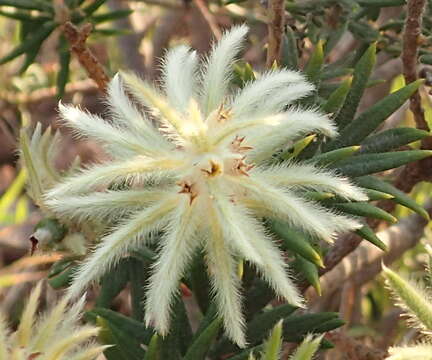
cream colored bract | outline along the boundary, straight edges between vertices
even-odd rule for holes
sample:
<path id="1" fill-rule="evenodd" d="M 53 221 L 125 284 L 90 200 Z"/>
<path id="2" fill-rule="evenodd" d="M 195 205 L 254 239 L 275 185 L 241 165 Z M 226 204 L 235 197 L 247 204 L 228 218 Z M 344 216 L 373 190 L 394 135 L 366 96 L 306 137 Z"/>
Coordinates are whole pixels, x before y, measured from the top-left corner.
<path id="1" fill-rule="evenodd" d="M 9 333 L 5 319 L 0 312 L 0 360 L 27 360 L 31 359 L 38 360 L 95 360 L 108 346 L 100 346 L 92 340 L 98 333 L 99 329 L 95 326 L 79 324 L 84 304 L 84 297 L 77 301 L 73 306 L 69 306 L 66 298 L 62 299 L 57 305 L 40 317 L 36 317 L 41 291 L 41 284 L 40 282 L 32 292 L 22 314 L 18 328 L 15 333 Z"/>
<path id="2" fill-rule="evenodd" d="M 237 260 L 242 258 L 252 263 L 280 297 L 295 305 L 303 306 L 303 301 L 288 275 L 283 257 L 262 223 L 262 216 L 278 218 L 325 240 L 331 240 L 334 233 L 358 228 L 360 224 L 353 219 L 334 213 L 299 195 L 304 188 L 331 191 L 345 198 L 365 201 L 365 194 L 346 179 L 332 172 L 307 165 L 287 163 L 275 166 L 268 165 L 268 157 L 304 135 L 314 132 L 332 137 L 337 135 L 336 127 L 328 117 L 316 111 L 287 106 L 310 93 L 314 88 L 300 73 L 286 70 L 270 70 L 237 92 L 229 93 L 232 64 L 242 46 L 248 28 L 239 25 L 225 34 L 199 69 L 197 54 L 183 45 L 169 51 L 164 62 L 163 91 L 129 73 L 116 74 L 109 87 L 108 102 L 112 116 L 109 122 L 74 107 L 60 105 L 60 112 L 65 122 L 79 134 L 98 141 L 112 157 L 112 161 L 84 170 L 51 189 L 46 196 L 49 207 L 60 217 L 74 218 L 84 221 L 88 218 L 117 222 L 112 232 L 103 237 L 93 253 L 84 261 L 69 291 L 71 296 L 79 295 L 89 283 L 96 280 L 130 251 L 146 245 L 152 233 L 161 232 L 159 257 L 154 266 L 146 297 L 146 322 L 151 324 L 163 335 L 169 332 L 170 309 L 181 280 L 197 250 L 203 248 L 216 302 L 228 336 L 240 346 L 245 346 L 244 323 L 241 307 L 240 282 L 237 273 Z M 125 93 L 125 89 L 147 112 L 139 111 Z"/>

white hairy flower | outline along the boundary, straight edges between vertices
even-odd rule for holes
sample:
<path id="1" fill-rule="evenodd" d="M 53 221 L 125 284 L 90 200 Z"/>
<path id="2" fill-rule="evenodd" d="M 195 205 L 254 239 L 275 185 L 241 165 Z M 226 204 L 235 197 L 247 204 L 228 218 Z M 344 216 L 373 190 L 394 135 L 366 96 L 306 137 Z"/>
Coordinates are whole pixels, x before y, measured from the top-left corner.
<path id="1" fill-rule="evenodd" d="M 229 94 L 232 66 L 247 32 L 247 26 L 239 26 L 226 33 L 198 71 L 198 56 L 186 46 L 180 46 L 168 52 L 164 62 L 163 91 L 129 73 L 117 74 L 108 87 L 108 104 L 112 116 L 110 122 L 71 106 L 60 105 L 60 113 L 65 122 L 79 134 L 98 141 L 112 157 L 112 161 L 94 166 L 70 177 L 47 193 L 47 204 L 57 215 L 82 220 L 97 218 L 101 221 L 115 221 L 112 231 L 102 238 L 93 253 L 86 259 L 77 273 L 68 294 L 75 297 L 91 282 L 98 279 L 131 250 L 147 245 L 156 231 L 161 232 L 159 256 L 150 279 L 146 301 L 146 322 L 153 325 L 163 335 L 169 332 L 170 309 L 182 278 L 196 250 L 203 248 L 216 302 L 228 336 L 240 346 L 245 346 L 244 323 L 241 308 L 240 283 L 237 273 L 237 262 L 240 257 L 252 263 L 280 297 L 295 305 L 303 306 L 303 300 L 289 277 L 283 257 L 262 223 L 262 216 L 283 220 L 319 238 L 330 240 L 335 233 L 359 228 L 357 221 L 333 212 L 299 195 L 303 188 L 330 191 L 346 199 L 365 200 L 365 194 L 346 179 L 332 172 L 309 165 L 293 164 L 269 165 L 267 161 L 271 155 L 308 133 L 320 133 L 330 137 L 337 135 L 336 127 L 328 117 L 314 110 L 303 110 L 289 105 L 314 90 L 300 73 L 286 70 L 270 70 L 235 94 Z M 144 113 L 131 103 L 124 89 L 149 111 Z"/>
<path id="2" fill-rule="evenodd" d="M 67 299 L 62 299 L 57 305 L 40 317 L 36 316 L 41 290 L 40 282 L 32 292 L 22 314 L 18 328 L 13 334 L 9 332 L 4 315 L 0 314 L 0 360 L 95 360 L 108 346 L 101 346 L 92 341 L 99 331 L 97 327 L 89 325 L 80 325 L 79 322 L 84 304 L 84 298 L 82 298 L 69 308 Z"/>

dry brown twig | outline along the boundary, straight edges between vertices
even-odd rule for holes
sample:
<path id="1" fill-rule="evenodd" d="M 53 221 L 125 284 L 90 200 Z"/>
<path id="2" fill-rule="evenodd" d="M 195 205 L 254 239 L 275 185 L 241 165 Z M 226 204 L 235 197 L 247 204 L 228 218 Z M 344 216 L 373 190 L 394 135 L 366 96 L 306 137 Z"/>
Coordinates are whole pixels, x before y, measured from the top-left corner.
<path id="1" fill-rule="evenodd" d="M 284 0 L 269 0 L 268 19 L 268 45 L 267 54 L 266 65 L 269 69 L 273 64 L 275 62 L 280 64 L 282 49 L 282 40 L 284 31 L 285 21 L 285 11 Z"/>
<path id="2" fill-rule="evenodd" d="M 71 45 L 71 49 L 76 55 L 80 63 L 86 70 L 90 78 L 94 80 L 97 84 L 99 89 L 105 93 L 109 82 L 109 78 L 106 73 L 102 65 L 87 46 L 86 41 L 92 30 L 92 25 L 88 23 L 78 29 L 75 25 L 70 22 L 66 22 L 63 26 L 63 33 Z"/>
<path id="3" fill-rule="evenodd" d="M 218 40 L 220 40 L 222 36 L 222 33 L 219 26 L 216 18 L 210 11 L 205 1 L 206 0 L 193 0 L 196 6 L 207 23 L 212 32 L 213 36 Z"/>

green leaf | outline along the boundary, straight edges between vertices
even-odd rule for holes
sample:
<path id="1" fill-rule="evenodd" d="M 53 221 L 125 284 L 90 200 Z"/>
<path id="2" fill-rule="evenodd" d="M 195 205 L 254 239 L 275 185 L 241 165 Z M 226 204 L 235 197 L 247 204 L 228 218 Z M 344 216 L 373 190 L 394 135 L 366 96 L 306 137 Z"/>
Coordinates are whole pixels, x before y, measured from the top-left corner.
<path id="1" fill-rule="evenodd" d="M 286 318 L 283 323 L 283 328 L 284 340 L 292 342 L 298 342 L 302 340 L 303 336 L 309 333 L 321 333 L 329 331 L 344 325 L 344 321 L 340 319 L 337 313 L 329 312 L 323 312 L 319 313 L 313 313 L 298 315 L 292 315 Z"/>
<path id="2" fill-rule="evenodd" d="M 160 355 L 160 339 L 157 333 L 155 333 L 151 339 L 149 344 L 145 355 L 144 360 L 161 360 Z"/>
<path id="3" fill-rule="evenodd" d="M 304 71 L 309 81 L 315 84 L 319 82 L 320 77 L 319 77 L 324 61 L 323 42 L 321 39 L 316 45 L 306 66 L 305 67 Z"/>
<path id="4" fill-rule="evenodd" d="M 349 77 L 343 81 L 339 87 L 331 93 L 328 99 L 321 107 L 324 113 L 335 113 L 341 108 L 351 87 L 352 77 Z"/>
<path id="5" fill-rule="evenodd" d="M 419 62 L 427 65 L 432 65 L 432 54 L 424 54 L 419 57 Z"/>
<path id="6" fill-rule="evenodd" d="M 107 0 L 94 0 L 92 3 L 87 6 L 83 8 L 83 12 L 88 16 L 92 15 L 92 14 L 100 8 Z"/>
<path id="7" fill-rule="evenodd" d="M 72 260 L 66 260 L 64 264 L 64 268 L 60 271 L 58 271 L 58 268 L 54 268 L 56 272 L 55 274 L 50 272 L 48 279 L 48 283 L 52 288 L 56 290 L 65 288 L 69 286 L 72 282 L 74 274 L 78 268 L 78 264 Z"/>
<path id="8" fill-rule="evenodd" d="M 20 9 L 31 10 L 47 11 L 51 11 L 53 10 L 51 6 L 46 2 L 39 0 L 0 0 L 0 6 L 8 6 Z"/>
<path id="9" fill-rule="evenodd" d="M 7 214 L 10 208 L 18 199 L 21 193 L 23 192 L 27 178 L 27 172 L 25 169 L 21 169 L 19 173 L 3 195 L 1 196 L 0 201 L 0 221 L 2 221 L 3 215 Z"/>
<path id="10" fill-rule="evenodd" d="M 221 327 L 222 323 L 221 318 L 216 318 L 204 329 L 196 339 L 190 346 L 187 351 L 186 355 L 184 356 L 183 360 L 204 360 L 212 342 L 216 337 Z"/>
<path id="11" fill-rule="evenodd" d="M 357 63 L 354 69 L 352 84 L 343 106 L 336 117 L 335 122 L 340 130 L 341 130 L 353 119 L 362 96 L 366 87 L 376 61 L 376 44 L 372 43 Z"/>
<path id="12" fill-rule="evenodd" d="M 40 15 L 38 16 L 34 16 L 30 14 L 32 13 L 20 11 L 11 12 L 7 12 L 2 10 L 0 10 L 0 15 L 16 20 L 22 21 L 45 22 L 51 19 L 49 16 Z"/>
<path id="13" fill-rule="evenodd" d="M 370 43 L 378 40 L 379 36 L 380 35 L 378 30 L 373 27 L 366 22 L 360 21 L 350 21 L 348 27 L 349 31 L 357 38 L 367 43 Z"/>
<path id="14" fill-rule="evenodd" d="M 298 62 L 299 54 L 298 56 L 297 41 L 294 32 L 290 26 L 287 26 L 285 34 L 283 35 L 283 39 L 282 56 L 281 65 L 289 69 L 294 70 L 298 70 L 299 65 Z"/>
<path id="15" fill-rule="evenodd" d="M 110 307 L 112 302 L 117 295 L 124 289 L 127 283 L 129 278 L 128 267 L 128 259 L 123 259 L 114 267 L 107 273 L 102 277 L 101 282 L 101 288 L 99 292 L 99 295 L 96 300 L 96 307 L 106 308 Z"/>
<path id="16" fill-rule="evenodd" d="M 421 216 L 428 220 L 429 220 L 429 216 L 427 211 L 420 205 L 406 194 L 389 183 L 379 179 L 373 176 L 365 176 L 356 179 L 356 183 L 362 187 L 372 189 L 390 194 L 394 197 L 394 201 L 412 210 L 417 213 Z"/>
<path id="17" fill-rule="evenodd" d="M 102 22 L 112 21 L 126 17 L 133 13 L 133 10 L 129 10 L 123 9 L 122 10 L 118 10 L 109 12 L 104 14 L 94 15 L 91 17 L 91 21 L 97 24 L 104 23 Z"/>
<path id="18" fill-rule="evenodd" d="M 260 314 L 254 317 L 247 327 L 247 339 L 250 343 L 254 344 L 263 340 L 270 330 L 279 320 L 287 317 L 293 313 L 298 308 L 289 304 L 284 304 L 275 307 Z"/>
<path id="19" fill-rule="evenodd" d="M 350 157 L 362 148 L 359 146 L 352 146 L 348 147 L 342 148 L 334 150 L 317 155 L 310 159 L 308 162 L 322 166 L 332 164 L 332 163 L 346 159 Z"/>
<path id="20" fill-rule="evenodd" d="M 414 128 L 404 127 L 402 128 L 396 128 L 390 129 L 368 136 L 361 144 L 361 148 L 360 153 L 364 153 L 385 152 L 396 149 L 400 147 L 422 139 L 430 135 L 430 133 L 426 131 Z"/>
<path id="21" fill-rule="evenodd" d="M 136 339 L 137 342 L 145 344 L 149 344 L 150 341 L 154 333 L 152 329 L 146 328 L 144 324 L 129 317 L 123 315 L 119 313 L 108 309 L 102 308 L 95 308 L 90 311 L 86 313 L 86 316 L 91 319 L 95 320 L 97 316 L 102 317 L 111 324 L 120 329 L 126 334 L 130 337 Z"/>
<path id="22" fill-rule="evenodd" d="M 334 163 L 331 165 L 344 174 L 350 177 L 358 177 L 375 173 L 399 167 L 408 163 L 420 160 L 432 156 L 432 151 L 426 150 L 410 150 L 406 151 L 402 151 L 387 153 L 363 154 Z"/>
<path id="23" fill-rule="evenodd" d="M 297 157 L 315 138 L 317 136 L 314 134 L 306 137 L 298 141 L 289 149 L 283 152 L 280 156 L 281 159 L 286 160 Z"/>
<path id="24" fill-rule="evenodd" d="M 95 316 L 94 320 L 100 329 L 98 336 L 98 339 L 101 344 L 105 344 L 114 345 L 104 350 L 104 355 L 107 360 L 129 360 L 119 347 L 115 345 L 116 341 L 113 336 L 112 331 L 107 321 L 103 318 L 99 316 Z"/>
<path id="25" fill-rule="evenodd" d="M 291 264 L 293 268 L 307 280 L 307 282 L 313 286 L 319 296 L 322 294 L 321 288 L 319 280 L 319 275 L 317 266 L 309 261 L 300 256 L 296 256 L 295 260 Z"/>
<path id="26" fill-rule="evenodd" d="M 279 356 L 281 351 L 282 343 L 282 321 L 279 321 L 275 326 L 272 331 L 269 338 L 266 342 L 264 346 L 264 350 L 262 360 L 279 360 Z"/>
<path id="27" fill-rule="evenodd" d="M 211 287 L 207 272 L 206 265 L 205 266 L 202 250 L 200 249 L 197 253 L 193 262 L 189 278 L 193 292 L 195 298 L 202 313 L 206 313 L 209 311 Z"/>
<path id="28" fill-rule="evenodd" d="M 423 82 L 423 80 L 418 80 L 389 95 L 372 106 L 367 109 L 354 120 L 344 128 L 339 137 L 333 141 L 336 143 L 327 145 L 331 148 L 354 145 L 357 145 L 378 127 L 384 121 L 393 113 L 404 104 L 409 97 L 414 93 Z"/>
<path id="29" fill-rule="evenodd" d="M 394 196 L 390 194 L 383 192 L 375 190 L 369 189 L 364 189 L 368 197 L 369 201 L 386 200 L 394 199 Z"/>
<path id="30" fill-rule="evenodd" d="M 293 229 L 287 224 L 274 219 L 268 221 L 269 229 L 282 240 L 285 247 L 289 250 L 297 254 L 298 254 L 320 267 L 324 267 L 323 261 L 320 255 L 312 246 L 309 242 L 306 236 L 300 232 Z"/>
<path id="31" fill-rule="evenodd" d="M 349 202 L 343 203 L 332 204 L 332 207 L 343 212 L 354 215 L 359 216 L 378 219 L 386 221 L 392 223 L 397 223 L 397 218 L 383 210 L 373 205 L 366 202 Z"/>
<path id="32" fill-rule="evenodd" d="M 70 71 L 70 67 L 71 54 L 69 49 L 69 45 L 66 39 L 62 35 L 59 40 L 59 45 L 58 49 L 59 53 L 59 59 L 60 69 L 57 75 L 56 83 L 57 85 L 57 95 L 60 99 L 64 94 L 66 85 L 69 79 Z"/>
<path id="33" fill-rule="evenodd" d="M 361 228 L 356 230 L 355 233 L 361 237 L 379 248 L 384 251 L 387 251 L 387 245 L 380 240 L 375 233 L 369 226 L 365 225 Z"/>
<path id="34" fill-rule="evenodd" d="M 32 51 L 34 46 L 41 43 L 45 39 L 50 35 L 57 25 L 56 23 L 50 21 L 44 24 L 32 35 L 25 39 L 21 44 L 14 48 L 11 52 L 0 59 L 0 65 L 4 64 L 25 53 L 29 51 Z"/>
<path id="35" fill-rule="evenodd" d="M 361 6 L 382 7 L 386 7 L 401 6 L 406 5 L 406 0 L 356 0 Z"/>
<path id="36" fill-rule="evenodd" d="M 127 264 L 124 265 L 128 270 L 128 277 L 130 281 L 131 304 L 132 310 L 132 317 L 139 321 L 144 321 L 144 307 L 142 302 L 145 297 L 145 289 L 149 275 L 149 268 L 140 261 L 133 258 L 129 258 Z"/>
<path id="37" fill-rule="evenodd" d="M 326 43 L 325 41 L 324 52 L 327 56 L 330 52 L 340 40 L 345 33 L 346 33 L 348 27 L 348 23 L 346 20 L 343 24 L 339 24 L 339 26 L 331 31 L 329 36 L 328 37 Z"/>

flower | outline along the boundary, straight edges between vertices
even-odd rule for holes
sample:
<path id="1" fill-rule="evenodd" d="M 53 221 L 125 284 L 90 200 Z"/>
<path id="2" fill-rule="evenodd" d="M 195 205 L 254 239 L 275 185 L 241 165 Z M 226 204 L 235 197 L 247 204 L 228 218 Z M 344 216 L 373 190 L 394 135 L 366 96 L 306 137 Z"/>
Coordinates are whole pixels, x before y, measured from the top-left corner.
<path id="1" fill-rule="evenodd" d="M 4 316 L 0 312 L 0 359 L 29 360 L 95 360 L 108 346 L 101 346 L 90 340 L 98 334 L 99 328 L 89 325 L 79 325 L 78 321 L 81 315 L 84 304 L 84 298 L 82 298 L 69 308 L 67 298 L 63 299 L 53 308 L 37 319 L 35 318 L 41 292 L 41 284 L 40 282 L 32 292 L 22 314 L 18 328 L 15 333 L 9 333 Z"/>
<path id="2" fill-rule="evenodd" d="M 110 122 L 71 106 L 60 105 L 60 113 L 65 122 L 81 136 L 86 136 L 102 144 L 113 161 L 93 166 L 67 179 L 46 193 L 47 204 L 58 216 L 114 222 L 112 231 L 102 238 L 92 254 L 83 262 L 69 290 L 70 296 L 77 296 L 92 281 L 97 280 L 130 251 L 149 244 L 155 232 L 161 232 L 159 254 L 150 279 L 145 304 L 147 325 L 152 324 L 162 336 L 169 332 L 170 310 L 181 280 L 196 250 L 203 248 L 216 302 L 228 336 L 240 346 L 245 346 L 244 323 L 241 308 L 240 283 L 237 273 L 237 262 L 239 257 L 252 263 L 280 297 L 297 306 L 303 306 L 303 301 L 288 274 L 283 257 L 262 222 L 263 216 L 281 219 L 321 239 L 330 240 L 334 233 L 358 228 L 360 224 L 355 220 L 333 212 L 301 196 L 302 189 L 315 189 L 332 192 L 347 199 L 366 200 L 364 193 L 345 178 L 311 165 L 296 163 L 268 164 L 269 157 L 303 135 L 315 132 L 332 137 L 338 135 L 335 126 L 327 116 L 316 111 L 287 106 L 314 90 L 300 73 L 286 70 L 270 70 L 234 94 L 230 94 L 231 66 L 242 46 L 247 30 L 247 26 L 237 26 L 225 34 L 198 71 L 198 56 L 185 45 L 169 51 L 164 61 L 163 92 L 132 74 L 124 73 L 116 75 L 109 85 L 107 102 L 112 116 Z M 125 93 L 124 87 L 148 112 L 144 113 L 133 104 Z"/>

